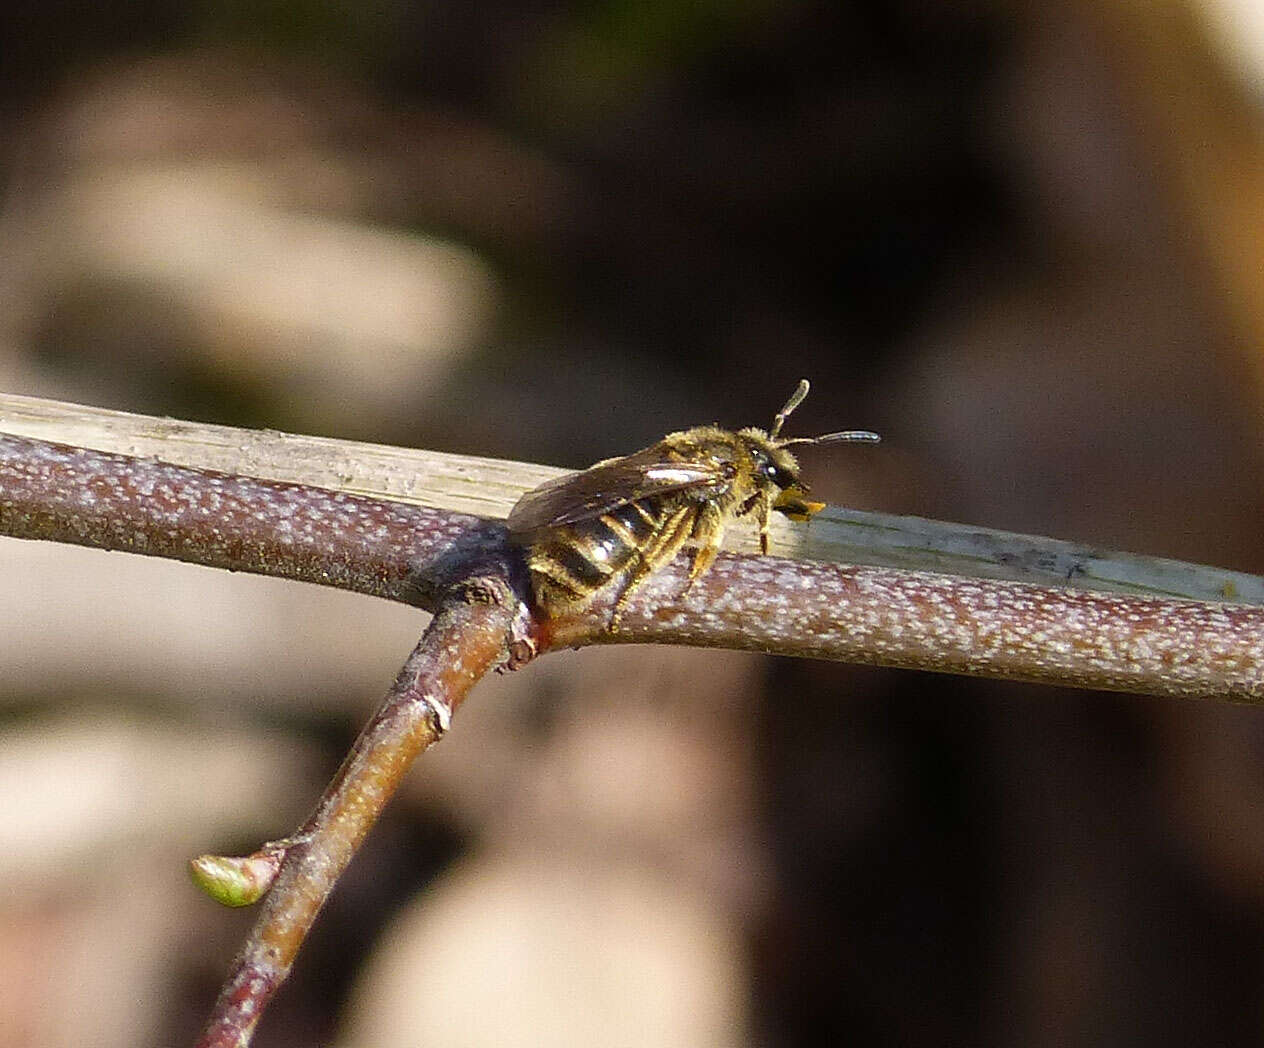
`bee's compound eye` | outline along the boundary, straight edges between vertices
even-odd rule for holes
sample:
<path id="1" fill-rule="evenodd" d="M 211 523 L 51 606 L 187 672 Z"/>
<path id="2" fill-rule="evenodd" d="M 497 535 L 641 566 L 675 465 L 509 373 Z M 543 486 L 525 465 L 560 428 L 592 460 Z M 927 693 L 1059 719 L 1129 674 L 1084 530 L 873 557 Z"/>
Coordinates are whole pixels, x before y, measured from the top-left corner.
<path id="1" fill-rule="evenodd" d="M 770 481 L 778 487 L 784 489 L 798 482 L 797 476 L 792 471 L 779 467 L 770 460 L 763 471 Z"/>
<path id="2" fill-rule="evenodd" d="M 751 456 L 757 473 L 779 488 L 783 488 L 795 482 L 795 478 L 785 469 L 779 468 L 773 460 L 763 449 L 756 447 L 751 450 Z"/>

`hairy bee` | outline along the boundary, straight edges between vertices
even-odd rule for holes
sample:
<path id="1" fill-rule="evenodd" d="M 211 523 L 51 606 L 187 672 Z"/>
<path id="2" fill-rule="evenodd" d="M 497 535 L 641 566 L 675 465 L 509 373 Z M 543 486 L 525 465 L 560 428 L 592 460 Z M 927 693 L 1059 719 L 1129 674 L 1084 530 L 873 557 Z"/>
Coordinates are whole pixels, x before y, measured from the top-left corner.
<path id="1" fill-rule="evenodd" d="M 579 606 L 606 586 L 621 586 L 608 627 L 615 632 L 624 606 L 636 588 L 688 544 L 695 546 L 686 589 L 714 563 L 728 521 L 753 514 L 759 526 L 761 552 L 768 553 L 769 514 L 774 509 L 795 520 L 807 520 L 825 505 L 807 501 L 797 462 L 788 446 L 840 442 L 878 442 L 878 435 L 865 431 L 837 432 L 814 438 L 778 439 L 786 418 L 806 397 L 810 384 L 802 380 L 767 432 L 752 427 L 733 432 L 709 425 L 672 433 L 648 448 L 624 457 L 602 461 L 586 470 L 560 477 L 524 494 L 513 508 L 507 522 L 513 540 L 524 549 L 536 603 L 547 612 Z"/>

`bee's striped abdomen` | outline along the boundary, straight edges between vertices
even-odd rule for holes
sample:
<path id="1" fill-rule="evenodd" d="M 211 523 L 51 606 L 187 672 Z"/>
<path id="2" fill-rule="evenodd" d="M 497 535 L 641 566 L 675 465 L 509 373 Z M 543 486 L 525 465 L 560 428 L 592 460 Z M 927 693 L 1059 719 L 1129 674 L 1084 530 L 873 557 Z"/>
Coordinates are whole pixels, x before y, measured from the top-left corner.
<path id="1" fill-rule="evenodd" d="M 537 591 L 549 599 L 572 603 L 584 599 L 616 578 L 622 578 L 662 525 L 665 507 L 662 498 L 646 497 L 630 502 L 602 515 L 555 528 L 531 546 L 527 562 Z"/>
<path id="2" fill-rule="evenodd" d="M 664 500 L 660 498 L 643 498 L 628 503 L 590 522 L 597 525 L 623 542 L 637 549 L 641 548 L 661 525 L 664 513 Z"/>

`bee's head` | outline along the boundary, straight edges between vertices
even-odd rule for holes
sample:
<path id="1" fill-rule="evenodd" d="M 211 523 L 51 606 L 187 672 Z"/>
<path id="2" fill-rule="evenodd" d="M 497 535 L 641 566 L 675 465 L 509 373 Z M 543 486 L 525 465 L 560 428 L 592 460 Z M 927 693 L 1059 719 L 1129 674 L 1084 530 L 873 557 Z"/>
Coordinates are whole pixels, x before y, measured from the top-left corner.
<path id="1" fill-rule="evenodd" d="M 745 444 L 753 466 L 756 481 L 761 487 L 768 485 L 783 490 L 793 486 L 801 486 L 799 463 L 792 453 L 762 430 L 750 428 L 739 432 L 739 436 Z"/>
<path id="2" fill-rule="evenodd" d="M 823 508 L 823 503 L 807 501 L 804 497 L 809 489 L 801 480 L 797 460 L 787 448 L 794 445 L 851 442 L 877 443 L 880 439 L 877 434 L 867 431 L 846 431 L 827 434 L 818 437 L 783 439 L 778 437 L 786 419 L 805 398 L 810 388 L 808 381 L 804 378 L 776 417 L 768 433 L 757 429 L 742 430 L 739 435 L 746 439 L 755 465 L 757 478 L 761 485 L 775 486 L 781 492 L 771 506 L 792 519 L 806 520 Z"/>

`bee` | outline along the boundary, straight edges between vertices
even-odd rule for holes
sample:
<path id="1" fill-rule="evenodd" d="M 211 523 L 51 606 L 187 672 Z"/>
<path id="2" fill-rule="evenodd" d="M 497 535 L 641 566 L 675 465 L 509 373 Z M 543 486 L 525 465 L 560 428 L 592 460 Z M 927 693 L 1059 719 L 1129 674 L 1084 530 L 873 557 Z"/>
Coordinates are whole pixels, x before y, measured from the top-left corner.
<path id="1" fill-rule="evenodd" d="M 506 521 L 513 541 L 524 550 L 536 605 L 547 613 L 576 609 L 605 588 L 619 586 L 608 628 L 616 632 L 624 606 L 638 586 L 688 544 L 695 547 L 684 592 L 713 564 L 729 521 L 753 515 L 759 527 L 761 553 L 768 553 L 769 516 L 774 509 L 795 520 L 807 521 L 825 505 L 809 500 L 790 446 L 845 442 L 877 443 L 881 438 L 869 431 L 844 431 L 813 438 L 779 438 L 785 420 L 805 398 L 810 388 L 805 378 L 766 431 L 754 427 L 731 431 L 708 425 L 669 434 L 651 446 L 627 456 L 599 462 L 584 471 L 559 477 L 521 496 Z"/>

